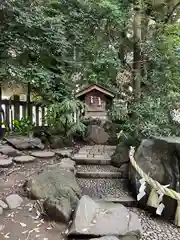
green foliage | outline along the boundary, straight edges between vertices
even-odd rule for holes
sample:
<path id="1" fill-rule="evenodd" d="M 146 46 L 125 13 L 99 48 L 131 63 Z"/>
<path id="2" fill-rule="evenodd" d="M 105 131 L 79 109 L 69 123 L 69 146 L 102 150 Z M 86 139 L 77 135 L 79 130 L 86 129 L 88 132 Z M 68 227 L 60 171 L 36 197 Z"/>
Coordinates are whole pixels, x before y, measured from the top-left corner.
<path id="1" fill-rule="evenodd" d="M 19 120 L 14 120 L 13 123 L 13 133 L 25 136 L 32 134 L 33 129 L 35 125 L 35 124 L 31 122 L 29 118 L 22 118 L 22 119 L 18 121 Z"/>
<path id="2" fill-rule="evenodd" d="M 80 112 L 84 110 L 84 104 L 80 101 L 78 100 L 65 98 L 61 103 L 54 103 L 49 106 L 48 110 L 47 119 L 48 123 L 51 127 L 53 132 L 57 134 L 57 133 L 61 134 L 65 137 L 73 136 L 77 132 L 82 134 L 83 135 L 85 133 L 86 127 L 80 119 L 78 115 Z M 74 115 L 76 112 L 77 114 L 76 119 Z"/>
<path id="3" fill-rule="evenodd" d="M 71 99 L 72 93 L 77 84 L 82 85 L 89 83 L 99 83 L 111 89 L 115 90 L 117 97 L 121 100 L 120 105 L 115 103 L 110 115 L 113 120 L 120 122 L 125 133 L 132 134 L 135 130 L 139 135 L 164 134 L 169 135 L 173 133 L 178 134 L 170 120 L 169 114 L 172 109 L 177 107 L 177 101 L 180 91 L 179 71 L 180 61 L 180 37 L 180 25 L 176 20 L 178 14 L 171 14 L 171 10 L 175 1 L 163 1 L 163 6 L 153 5 L 148 1 L 141 1 L 141 13 L 143 17 L 141 28 L 143 37 L 140 47 L 140 53 L 142 60 L 140 85 L 141 97 L 136 103 L 132 92 L 127 91 L 129 86 L 133 87 L 133 63 L 134 45 L 132 19 L 135 11 L 135 6 L 138 1 L 118 0 L 67 0 L 59 1 L 16 0 L 2 2 L 0 8 L 0 26 L 2 34 L 0 36 L 0 75 L 1 81 L 15 81 L 21 84 L 31 83 L 32 91 L 37 92 L 49 106 L 48 120 L 55 129 L 59 128 L 64 135 L 69 135 L 75 131 L 84 129 L 80 121 L 74 122 L 73 113 L 83 106 Z M 117 75 L 127 70 L 131 73 L 129 81 L 124 83 L 121 78 L 117 80 Z M 154 26 L 148 26 L 148 20 L 154 20 Z M 134 114 L 138 118 L 138 122 L 134 122 Z"/>

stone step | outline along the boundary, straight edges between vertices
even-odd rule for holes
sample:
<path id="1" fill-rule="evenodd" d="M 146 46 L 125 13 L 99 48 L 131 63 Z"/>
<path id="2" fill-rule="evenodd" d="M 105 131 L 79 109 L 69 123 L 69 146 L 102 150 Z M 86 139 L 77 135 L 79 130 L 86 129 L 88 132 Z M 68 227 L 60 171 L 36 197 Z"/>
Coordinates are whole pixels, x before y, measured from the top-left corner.
<path id="1" fill-rule="evenodd" d="M 98 165 L 110 165 L 111 161 L 111 160 L 110 156 L 98 155 L 91 156 L 89 155 L 75 154 L 72 158 L 76 163 L 77 164 L 81 164 Z"/>
<path id="2" fill-rule="evenodd" d="M 121 197 L 117 198 L 109 197 L 101 199 L 95 198 L 92 199 L 98 202 L 111 202 L 124 205 L 124 206 L 129 207 L 137 207 L 138 205 L 138 203 L 136 199 L 135 199 L 131 196 L 123 196 Z"/>
<path id="3" fill-rule="evenodd" d="M 102 201 L 108 201 L 119 202 L 123 203 L 123 201 L 127 203 L 125 204 L 128 205 L 128 202 L 135 204 L 136 200 L 132 200 L 132 195 L 130 191 L 128 189 L 128 184 L 127 180 L 117 179 L 106 179 L 100 178 L 92 179 L 94 178 L 89 179 L 81 178 L 77 178 L 77 181 L 80 186 L 82 190 L 82 194 L 90 196 L 91 198 L 98 199 Z"/>
<path id="4" fill-rule="evenodd" d="M 122 178 L 122 174 L 119 172 L 77 172 L 76 175 L 77 177 L 82 178 L 105 178 L 109 179 L 108 178 L 112 179 L 117 178 Z"/>
<path id="5" fill-rule="evenodd" d="M 120 169 L 112 166 L 110 165 L 77 165 L 76 167 L 77 171 L 76 176 L 79 178 L 111 178 L 109 179 L 116 178 L 123 178 L 123 174 L 124 173 L 120 172 Z"/>

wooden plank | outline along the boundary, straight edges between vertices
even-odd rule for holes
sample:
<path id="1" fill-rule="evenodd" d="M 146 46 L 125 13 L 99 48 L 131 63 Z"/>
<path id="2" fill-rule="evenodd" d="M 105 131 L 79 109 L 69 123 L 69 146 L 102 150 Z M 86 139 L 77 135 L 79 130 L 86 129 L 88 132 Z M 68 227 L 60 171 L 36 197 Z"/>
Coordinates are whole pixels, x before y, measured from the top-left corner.
<path id="1" fill-rule="evenodd" d="M 39 106 L 36 106 L 36 126 L 39 126 Z"/>
<path id="2" fill-rule="evenodd" d="M 5 105 L 5 120 L 7 128 L 10 129 L 10 121 L 9 116 L 10 112 L 10 108 L 9 101 L 7 105 Z"/>
<path id="3" fill-rule="evenodd" d="M 25 120 L 27 116 L 27 105 L 23 105 L 22 108 L 22 115 Z"/>
<path id="4" fill-rule="evenodd" d="M 43 105 L 42 107 L 42 126 L 46 125 L 45 124 L 45 110 Z"/>
<path id="5" fill-rule="evenodd" d="M 14 98 L 15 102 L 14 107 L 14 120 L 18 120 L 19 122 L 20 118 L 20 99 L 18 95 L 15 95 Z"/>

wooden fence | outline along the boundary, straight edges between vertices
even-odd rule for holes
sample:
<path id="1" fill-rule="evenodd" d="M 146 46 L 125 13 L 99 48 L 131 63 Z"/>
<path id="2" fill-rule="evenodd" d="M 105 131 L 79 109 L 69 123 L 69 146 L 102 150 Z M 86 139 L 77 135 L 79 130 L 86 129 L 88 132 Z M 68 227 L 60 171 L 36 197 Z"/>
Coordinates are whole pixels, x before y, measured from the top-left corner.
<path id="1" fill-rule="evenodd" d="M 1 123 L 5 123 L 6 126 L 10 128 L 8 129 L 12 129 L 13 125 L 13 120 L 20 120 L 23 118 L 25 118 L 29 117 L 30 121 L 36 125 L 34 126 L 43 126 L 47 125 L 45 118 L 45 117 L 47 110 L 46 108 L 40 105 L 33 102 L 28 103 L 28 102 L 17 100 L 0 100 L 1 109 L 4 111 L 4 117 L 2 116 L 3 114 L 0 114 L 1 116 Z"/>

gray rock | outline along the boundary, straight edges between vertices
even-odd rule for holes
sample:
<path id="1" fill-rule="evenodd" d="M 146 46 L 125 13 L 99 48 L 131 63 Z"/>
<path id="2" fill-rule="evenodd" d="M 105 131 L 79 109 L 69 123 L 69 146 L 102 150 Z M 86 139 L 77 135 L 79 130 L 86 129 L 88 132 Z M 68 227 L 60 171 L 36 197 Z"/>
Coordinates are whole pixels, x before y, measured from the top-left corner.
<path id="1" fill-rule="evenodd" d="M 6 199 L 7 200 L 5 200 L 7 204 L 10 209 L 15 209 L 20 206 L 23 202 L 23 200 L 20 196 L 16 194 L 11 194 L 13 195 L 9 195 Z"/>
<path id="2" fill-rule="evenodd" d="M 11 166 L 13 163 L 12 158 L 7 158 L 9 157 L 5 158 L 4 154 L 3 156 L 0 157 L 0 167 L 6 167 L 4 168 Z"/>
<path id="3" fill-rule="evenodd" d="M 57 164 L 51 166 L 47 166 L 43 171 L 30 177 L 24 186 L 25 190 L 29 193 L 29 196 L 38 199 L 42 199 L 46 200 L 44 205 L 48 214 L 52 217 L 57 218 L 62 221 L 69 219 L 71 210 L 75 208 L 81 195 L 81 191 L 77 183 L 74 175 L 69 169 L 65 169 L 58 166 Z M 58 209 L 57 217 L 54 215 L 54 211 Z"/>
<path id="4" fill-rule="evenodd" d="M 96 125 L 89 125 L 88 127 L 86 141 L 91 142 L 93 142 L 95 144 L 103 144 L 107 143 L 108 140 L 110 136 L 109 135 L 103 128 L 103 127 Z"/>
<path id="5" fill-rule="evenodd" d="M 72 149 L 58 149 L 54 150 L 55 153 L 60 156 L 66 158 L 70 158 L 72 154 Z"/>
<path id="6" fill-rule="evenodd" d="M 4 208 L 2 209 L 7 209 L 8 207 L 8 206 L 4 201 L 0 200 L 0 207 Z"/>
<path id="7" fill-rule="evenodd" d="M 75 161 L 74 161 L 69 158 L 63 158 L 59 164 L 59 167 L 67 169 L 70 169 L 74 174 L 75 170 Z"/>
<path id="8" fill-rule="evenodd" d="M 56 149 L 63 148 L 65 146 L 64 141 L 62 137 L 63 136 L 56 135 L 54 135 L 50 137 L 50 143 L 51 149 Z"/>
<path id="9" fill-rule="evenodd" d="M 162 137 L 160 138 L 157 137 L 150 140 L 146 139 L 142 141 L 135 154 L 135 159 L 137 163 L 144 172 L 148 174 L 149 172 L 150 177 L 159 182 L 160 184 L 165 185 L 170 184 L 170 188 L 174 189 L 175 191 L 180 192 L 180 138 L 167 137 L 165 138 Z M 177 201 L 164 195 L 163 202 L 166 207 L 163 211 L 162 216 L 168 219 L 174 219 L 174 217 L 177 205 Z M 135 198 L 139 191 L 140 184 L 139 182 L 140 176 L 130 164 L 129 178 L 131 185 L 131 189 Z M 151 189 L 148 185 L 145 192 L 147 193 L 139 202 L 139 206 L 148 209 L 151 213 L 155 214 L 156 209 L 148 207 L 147 204 L 148 199 Z"/>
<path id="10" fill-rule="evenodd" d="M 89 240 L 135 240 L 139 239 L 137 236 L 133 235 L 128 235 L 130 236 L 119 237 L 119 238 L 115 236 L 105 236 L 98 238 L 93 238 Z"/>
<path id="11" fill-rule="evenodd" d="M 23 154 L 21 152 L 17 150 L 10 146 L 6 145 L 0 145 L 0 153 L 8 156 L 9 157 L 13 157 L 20 156 Z"/>
<path id="12" fill-rule="evenodd" d="M 115 236 L 104 236 L 99 238 L 93 238 L 89 240 L 118 240 L 120 239 Z"/>
<path id="13" fill-rule="evenodd" d="M 0 207 L 0 215 L 4 214 L 3 213 L 3 209 L 4 208 Z"/>
<path id="14" fill-rule="evenodd" d="M 35 157 L 26 155 L 27 156 L 23 156 L 15 157 L 13 160 L 14 162 L 19 163 L 29 163 L 35 161 Z"/>
<path id="15" fill-rule="evenodd" d="M 18 136 L 14 137 L 8 137 L 7 136 L 6 141 L 17 149 L 22 150 L 32 149 L 36 148 L 43 149 L 44 147 L 44 145 L 42 144 L 40 139 L 38 138 L 32 138 L 21 136 Z"/>
<path id="16" fill-rule="evenodd" d="M 55 155 L 55 153 L 50 151 L 35 151 L 37 152 L 33 152 L 30 154 L 34 157 L 41 158 L 53 158 Z"/>
<path id="17" fill-rule="evenodd" d="M 44 209 L 45 209 L 47 214 L 55 220 L 63 222 L 68 223 L 70 219 L 72 211 L 72 208 L 69 199 L 65 197 L 58 200 L 59 199 L 54 199 L 50 198 L 46 200 L 45 199 L 44 205 Z"/>
<path id="18" fill-rule="evenodd" d="M 124 164 L 130 163 L 129 162 L 129 147 L 123 143 L 119 143 L 116 148 L 115 152 L 111 158 L 112 165 L 116 167 L 120 167 L 119 168 Z"/>
<path id="19" fill-rule="evenodd" d="M 71 235 L 81 235 L 102 236 L 109 235 L 122 237 L 135 235 L 139 240 L 141 233 L 141 227 L 140 222 L 137 215 L 126 208 L 122 205 L 118 204 L 103 202 L 94 202 L 91 198 L 87 196 L 83 196 L 79 202 L 78 206 L 76 210 L 73 222 L 68 234 Z"/>

